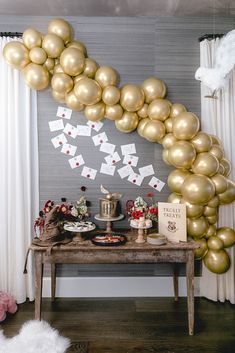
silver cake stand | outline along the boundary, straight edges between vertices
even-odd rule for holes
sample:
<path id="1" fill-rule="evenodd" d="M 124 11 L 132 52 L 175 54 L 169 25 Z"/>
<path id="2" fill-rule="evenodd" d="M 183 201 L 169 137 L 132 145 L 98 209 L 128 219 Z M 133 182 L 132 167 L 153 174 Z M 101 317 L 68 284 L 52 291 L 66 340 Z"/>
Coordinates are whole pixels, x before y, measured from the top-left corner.
<path id="1" fill-rule="evenodd" d="M 125 217 L 124 216 L 123 214 L 118 215 L 120 216 L 115 217 L 111 217 L 109 218 L 100 216 L 100 214 L 96 214 L 94 217 L 95 219 L 99 221 L 103 221 L 106 222 L 106 230 L 107 232 L 111 232 L 112 230 L 112 222 L 121 220 Z"/>

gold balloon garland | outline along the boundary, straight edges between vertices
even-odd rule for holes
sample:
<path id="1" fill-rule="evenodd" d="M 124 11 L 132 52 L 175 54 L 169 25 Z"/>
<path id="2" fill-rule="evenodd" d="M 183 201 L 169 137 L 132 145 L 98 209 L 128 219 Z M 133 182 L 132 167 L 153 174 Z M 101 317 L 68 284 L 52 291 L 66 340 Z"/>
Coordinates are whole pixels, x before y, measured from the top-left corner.
<path id="1" fill-rule="evenodd" d="M 87 119 L 97 121 L 106 118 L 115 121 L 116 128 L 125 133 L 129 133 L 137 129 L 138 134 L 149 141 L 162 144 L 164 148 L 162 158 L 166 163 L 175 167 L 168 177 L 168 185 L 172 191 L 167 202 L 186 203 L 188 235 L 201 245 L 195 252 L 196 258 L 202 259 L 209 270 L 218 274 L 226 272 L 230 266 L 230 257 L 224 249 L 235 245 L 235 231 L 227 227 L 216 229 L 216 224 L 218 220 L 218 208 L 220 204 L 227 204 L 235 201 L 235 183 L 227 178 L 231 171 L 231 163 L 224 158 L 224 152 L 219 139 L 215 136 L 200 131 L 200 121 L 195 114 L 187 111 L 184 105 L 177 103 L 172 104 L 169 100 L 165 99 L 166 91 L 165 83 L 158 78 L 152 77 L 147 79 L 140 85 L 130 84 L 124 85 L 120 90 L 117 86 L 118 76 L 116 70 L 108 66 L 99 66 L 94 59 L 87 57 L 87 51 L 85 46 L 82 42 L 73 39 L 73 30 L 69 23 L 62 19 L 54 19 L 49 22 L 48 29 L 48 34 L 44 35 L 33 28 L 26 29 L 23 34 L 23 42 L 17 41 L 12 41 L 5 45 L 3 52 L 6 62 L 12 67 L 22 71 L 25 81 L 30 88 L 37 90 L 43 90 L 51 83 L 53 97 L 57 102 L 64 103 L 71 109 L 77 111 L 83 110 Z"/>

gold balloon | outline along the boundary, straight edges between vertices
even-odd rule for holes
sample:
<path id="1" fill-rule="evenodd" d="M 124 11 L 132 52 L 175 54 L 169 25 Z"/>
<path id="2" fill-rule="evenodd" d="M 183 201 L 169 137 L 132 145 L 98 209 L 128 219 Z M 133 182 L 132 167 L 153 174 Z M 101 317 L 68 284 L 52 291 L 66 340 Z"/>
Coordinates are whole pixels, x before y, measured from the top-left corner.
<path id="1" fill-rule="evenodd" d="M 192 204 L 205 205 L 214 197 L 215 193 L 215 188 L 213 182 L 208 177 L 203 175 L 194 174 L 187 177 L 186 178 L 183 184 L 182 189 L 182 195 L 185 200 Z"/>
<path id="2" fill-rule="evenodd" d="M 170 118 L 174 118 L 180 114 L 180 113 L 185 112 L 187 111 L 186 107 L 183 104 L 179 103 L 174 103 L 173 105 L 172 103 L 170 114 Z"/>
<path id="3" fill-rule="evenodd" d="M 49 82 L 49 74 L 45 67 L 42 66 L 37 64 L 31 63 L 30 62 L 22 71 L 23 75 L 27 85 L 31 88 L 37 90 L 41 90 L 45 89 L 48 86 Z"/>
<path id="4" fill-rule="evenodd" d="M 85 115 L 88 120 L 94 121 L 98 121 L 104 118 L 105 110 L 105 105 L 102 101 L 92 105 L 86 106 L 84 112 Z"/>
<path id="5" fill-rule="evenodd" d="M 220 194 L 225 192 L 227 190 L 228 186 L 228 182 L 227 178 L 220 174 L 217 174 L 212 177 L 211 178 L 211 179 L 215 186 L 215 190 L 216 194 Z"/>
<path id="6" fill-rule="evenodd" d="M 3 51 L 3 55 L 8 65 L 9 65 L 13 68 L 20 70 L 24 68 L 30 62 L 28 49 L 21 42 L 17 41 L 11 41 L 5 45 Z"/>
<path id="7" fill-rule="evenodd" d="M 53 70 L 55 65 L 55 63 L 54 59 L 51 58 L 47 58 L 44 64 L 45 67 L 49 72 Z"/>
<path id="8" fill-rule="evenodd" d="M 200 126 L 200 123 L 198 117 L 194 114 L 190 112 L 182 112 L 173 119 L 173 133 L 177 139 L 184 140 L 190 140 L 196 135 L 199 130 Z"/>
<path id="9" fill-rule="evenodd" d="M 74 85 L 82 79 L 87 77 L 87 76 L 83 74 L 79 74 L 81 75 L 78 75 L 73 78 L 74 82 Z"/>
<path id="10" fill-rule="evenodd" d="M 227 248 L 232 246 L 235 245 L 235 232 L 232 228 L 226 227 L 222 227 L 217 230 L 216 235 L 218 238 L 222 240 L 223 244 L 224 247 Z"/>
<path id="11" fill-rule="evenodd" d="M 186 214 L 188 218 L 198 218 L 202 216 L 203 214 L 204 208 L 205 207 L 200 205 L 190 204 L 190 203 L 186 201 L 182 198 L 180 202 L 186 205 Z"/>
<path id="12" fill-rule="evenodd" d="M 64 95 L 73 89 L 73 82 L 72 78 L 68 75 L 64 73 L 57 73 L 59 74 L 54 74 L 51 81 L 51 85 L 52 89 L 60 93 L 63 93 Z"/>
<path id="13" fill-rule="evenodd" d="M 65 95 L 66 94 L 62 93 L 52 90 L 51 93 L 52 91 L 52 95 L 55 100 L 60 103 L 65 103 Z"/>
<path id="14" fill-rule="evenodd" d="M 25 30 L 22 37 L 24 45 L 30 50 L 31 49 L 35 47 L 40 47 L 42 42 L 42 34 L 36 30 L 32 28 L 29 28 Z"/>
<path id="15" fill-rule="evenodd" d="M 211 136 L 213 146 L 214 145 L 221 145 L 221 143 L 220 139 L 216 136 L 211 134 L 210 136 Z"/>
<path id="16" fill-rule="evenodd" d="M 58 58 L 64 49 L 64 43 L 62 39 L 56 35 L 54 34 L 47 34 L 43 39 L 42 43 L 42 47 L 46 52 L 49 58 Z"/>
<path id="17" fill-rule="evenodd" d="M 195 135 L 191 141 L 195 148 L 197 153 L 206 152 L 208 152 L 211 148 L 212 145 L 212 141 L 211 136 L 205 133 L 200 131 Z"/>
<path id="18" fill-rule="evenodd" d="M 169 195 L 167 202 L 172 203 L 177 203 L 177 204 L 181 203 L 181 196 L 174 193 L 173 193 Z"/>
<path id="19" fill-rule="evenodd" d="M 223 158 L 224 154 L 224 152 L 223 148 L 219 145 L 212 145 L 212 146 L 209 152 L 215 156 L 219 161 Z"/>
<path id="20" fill-rule="evenodd" d="M 44 64 L 47 58 L 47 55 L 43 48 L 37 47 L 35 47 L 31 49 L 29 53 L 29 57 L 32 62 L 38 64 Z"/>
<path id="21" fill-rule="evenodd" d="M 225 192 L 218 195 L 220 202 L 220 204 L 225 204 L 232 203 L 235 199 L 235 183 L 233 181 L 229 180 L 228 181 L 228 186 L 226 191 Z"/>
<path id="22" fill-rule="evenodd" d="M 186 141 L 177 141 L 173 146 L 169 148 L 169 162 L 177 168 L 189 169 L 194 161 L 196 156 L 196 152 L 193 146 L 190 142 Z"/>
<path id="23" fill-rule="evenodd" d="M 219 238 L 216 236 L 212 236 L 208 239 L 207 244 L 208 248 L 211 250 L 222 250 L 223 248 L 223 241 Z"/>
<path id="24" fill-rule="evenodd" d="M 109 119 L 110 120 L 117 120 L 121 119 L 123 114 L 123 110 L 120 104 L 116 104 L 111 106 L 109 105 L 107 105 L 105 109 L 105 117 Z"/>
<path id="25" fill-rule="evenodd" d="M 83 72 L 84 67 L 85 63 L 85 58 L 82 52 L 79 50 L 75 48 L 70 47 L 65 49 L 64 49 L 60 57 L 60 63 L 65 73 L 66 73 L 71 76 L 76 76 Z"/>
<path id="26" fill-rule="evenodd" d="M 169 116 L 171 107 L 168 101 L 164 99 L 159 98 L 154 100 L 149 104 L 148 111 L 148 115 L 150 119 L 155 120 L 165 121 L 168 117 Z"/>
<path id="27" fill-rule="evenodd" d="M 207 206 L 209 207 L 213 207 L 215 208 L 219 206 L 219 198 L 217 195 L 215 196 L 208 202 Z"/>
<path id="28" fill-rule="evenodd" d="M 208 250 L 207 243 L 205 239 L 203 238 L 201 239 L 196 239 L 195 242 L 200 245 L 200 248 L 195 249 L 194 254 L 196 259 L 202 259 L 206 254 Z"/>
<path id="29" fill-rule="evenodd" d="M 84 109 L 84 105 L 81 103 L 79 101 L 77 97 L 74 92 L 74 90 L 72 90 L 68 93 L 66 93 L 65 97 L 65 101 L 67 106 L 74 111 L 80 111 Z"/>
<path id="30" fill-rule="evenodd" d="M 184 182 L 185 178 L 191 174 L 189 171 L 185 170 L 176 169 L 171 172 L 170 173 L 167 180 L 167 183 L 172 192 L 176 193 L 177 194 L 181 194 L 181 188 Z"/>
<path id="31" fill-rule="evenodd" d="M 216 226 L 214 224 L 210 224 L 208 229 L 206 233 L 206 239 L 207 239 L 212 236 L 215 236 L 216 234 Z"/>
<path id="32" fill-rule="evenodd" d="M 178 141 L 172 133 L 169 133 L 165 135 L 162 140 L 162 144 L 164 148 L 169 148 L 171 147 Z"/>
<path id="33" fill-rule="evenodd" d="M 50 21 L 48 25 L 48 33 L 50 34 L 54 34 L 61 38 L 64 42 L 66 44 L 72 40 L 72 32 L 73 34 L 72 28 L 68 22 L 62 19 L 58 18 Z"/>
<path id="34" fill-rule="evenodd" d="M 209 224 L 206 218 L 202 216 L 196 219 L 192 219 L 188 218 L 187 221 L 187 234 L 195 238 L 201 238 L 205 235 L 208 228 L 209 228 Z"/>
<path id="35" fill-rule="evenodd" d="M 203 152 L 198 154 L 193 164 L 192 165 L 192 171 L 196 174 L 202 174 L 210 177 L 214 175 L 218 172 L 219 168 L 219 162 L 217 158 L 213 155 L 207 152 Z"/>
<path id="36" fill-rule="evenodd" d="M 231 172 L 231 164 L 227 159 L 223 158 L 220 160 L 220 164 L 224 167 L 224 174 L 222 175 L 226 176 L 229 176 Z"/>
<path id="37" fill-rule="evenodd" d="M 150 103 L 155 99 L 160 98 L 164 98 L 164 97 L 166 94 L 166 88 L 165 83 L 161 80 L 157 78 L 153 77 L 150 77 L 143 82 L 142 87 L 144 91 L 145 97 L 145 101 L 146 103 Z"/>
<path id="38" fill-rule="evenodd" d="M 143 118 L 145 119 L 141 119 L 139 122 L 137 129 L 138 134 L 142 137 L 144 137 L 143 132 L 145 126 L 149 121 L 150 123 L 150 119 L 148 118 Z"/>
<path id="39" fill-rule="evenodd" d="M 204 216 L 209 217 L 216 215 L 217 217 L 217 208 L 213 207 L 205 206 L 204 211 Z"/>
<path id="40" fill-rule="evenodd" d="M 173 131 L 173 118 L 169 118 L 165 120 L 164 123 L 166 130 L 168 133 Z"/>
<path id="41" fill-rule="evenodd" d="M 102 98 L 103 102 L 107 105 L 114 105 L 118 103 L 120 99 L 120 90 L 115 86 L 108 86 L 106 87 L 105 87 L 102 94 Z"/>
<path id="42" fill-rule="evenodd" d="M 67 44 L 67 48 L 68 47 L 76 48 L 83 52 L 83 53 L 86 58 L 87 54 L 87 51 L 85 46 L 81 41 L 75 40 L 73 41 L 72 42 Z"/>
<path id="43" fill-rule="evenodd" d="M 148 116 L 148 104 L 145 103 L 140 110 L 137 111 L 138 116 L 142 119 L 147 118 Z"/>
<path id="44" fill-rule="evenodd" d="M 99 67 L 98 63 L 93 59 L 89 58 L 86 58 L 85 60 L 85 64 L 83 74 L 86 76 L 90 78 L 94 78 L 96 72 Z"/>
<path id="45" fill-rule="evenodd" d="M 114 86 L 117 84 L 118 76 L 117 72 L 112 67 L 108 66 L 102 66 L 96 71 L 95 78 L 95 79 L 99 84 L 102 88 L 104 88 L 108 86 Z"/>
<path id="46" fill-rule="evenodd" d="M 217 214 L 215 215 L 206 217 L 209 223 L 209 224 L 213 224 L 217 223 L 218 219 L 218 215 Z"/>
<path id="47" fill-rule="evenodd" d="M 56 64 L 54 67 L 53 72 L 53 74 L 64 73 L 65 73 L 61 65 L 60 64 Z"/>
<path id="48" fill-rule="evenodd" d="M 226 251 L 224 250 L 214 251 L 216 250 L 209 250 L 203 259 L 203 261 L 206 267 L 212 272 L 217 274 L 221 274 L 227 272 L 230 267 L 230 259 Z"/>
<path id="49" fill-rule="evenodd" d="M 122 87 L 121 92 L 120 103 L 125 110 L 132 112 L 139 111 L 137 110 L 141 109 L 144 103 L 144 93 L 143 89 L 139 86 L 132 84 L 127 84 Z"/>
<path id="50" fill-rule="evenodd" d="M 153 142 L 157 142 L 161 140 L 165 135 L 165 128 L 164 124 L 160 121 L 156 120 L 152 120 L 148 122 L 147 122 L 144 127 L 143 130 L 143 135 L 148 141 Z"/>
<path id="51" fill-rule="evenodd" d="M 133 112 L 129 112 L 125 111 L 121 119 L 115 121 L 115 124 L 117 129 L 122 132 L 129 133 L 133 131 L 137 128 L 139 120 L 137 114 Z"/>
<path id="52" fill-rule="evenodd" d="M 164 149 L 162 152 L 162 160 L 166 163 L 164 164 L 171 165 L 170 161 L 169 163 L 169 149 Z"/>
<path id="53" fill-rule="evenodd" d="M 225 173 L 225 169 L 223 165 L 221 164 L 220 164 L 218 172 L 219 174 L 224 175 Z"/>
<path id="54" fill-rule="evenodd" d="M 85 77 L 77 82 L 75 85 L 74 90 L 76 95 L 81 103 L 85 105 L 93 105 L 97 103 L 101 100 L 102 94 L 102 90 L 99 84 L 95 80 Z"/>

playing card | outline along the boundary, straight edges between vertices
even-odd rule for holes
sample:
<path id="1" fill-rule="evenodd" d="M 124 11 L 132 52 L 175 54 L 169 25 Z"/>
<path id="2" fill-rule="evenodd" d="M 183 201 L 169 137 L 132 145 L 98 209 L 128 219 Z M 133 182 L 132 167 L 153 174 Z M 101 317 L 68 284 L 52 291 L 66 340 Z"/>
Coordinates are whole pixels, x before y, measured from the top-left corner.
<path id="1" fill-rule="evenodd" d="M 118 172 L 121 178 L 122 179 L 130 175 L 131 174 L 135 173 L 134 172 L 131 166 L 129 165 L 127 165 L 123 167 L 119 169 L 118 168 Z"/>
<path id="2" fill-rule="evenodd" d="M 113 155 L 116 146 L 113 144 L 109 143 L 105 142 L 107 143 L 102 143 L 100 147 L 100 151 L 106 153 Z"/>
<path id="3" fill-rule="evenodd" d="M 77 148 L 77 146 L 72 145 L 65 143 L 62 147 L 61 152 L 68 155 L 73 156 L 75 155 Z"/>
<path id="4" fill-rule="evenodd" d="M 82 156 L 83 155 L 79 155 L 74 157 L 70 159 L 69 158 L 69 163 L 72 169 L 77 168 L 83 165 L 84 164 L 85 164 L 84 160 Z"/>
<path id="5" fill-rule="evenodd" d="M 86 166 L 84 166 L 82 171 L 81 176 L 82 176 L 89 179 L 94 180 L 96 176 L 97 172 L 98 171 L 92 168 L 90 168 Z"/>
<path id="6" fill-rule="evenodd" d="M 133 167 L 137 166 L 139 158 L 139 157 L 131 155 L 125 155 L 123 160 L 123 164 L 127 164 L 133 166 Z"/>
<path id="7" fill-rule="evenodd" d="M 154 170 L 152 165 L 149 165 L 139 168 L 139 172 L 142 177 L 146 177 L 154 174 Z"/>
<path id="8" fill-rule="evenodd" d="M 136 148 L 134 143 L 130 144 L 124 145 L 119 146 L 121 147 L 122 155 L 128 155 L 136 153 Z"/>
<path id="9" fill-rule="evenodd" d="M 61 147 L 63 144 L 67 143 L 67 139 L 65 135 L 64 134 L 63 132 L 62 134 L 60 134 L 51 139 L 51 141 L 55 148 Z"/>
<path id="10" fill-rule="evenodd" d="M 97 146 L 108 141 L 108 138 L 105 132 L 102 133 L 94 136 L 92 138 L 95 146 Z"/>
<path id="11" fill-rule="evenodd" d="M 100 171 L 100 173 L 109 175 L 113 176 L 115 172 L 115 168 L 117 167 L 114 166 L 103 163 L 102 163 Z"/>
<path id="12" fill-rule="evenodd" d="M 77 135 L 80 136 L 91 136 L 91 127 L 86 125 L 77 125 Z"/>
<path id="13" fill-rule="evenodd" d="M 114 152 L 114 154 L 112 155 L 110 155 L 104 158 L 107 164 L 112 165 L 113 165 L 120 161 L 121 159 L 118 153 L 119 152 Z"/>
<path id="14" fill-rule="evenodd" d="M 72 110 L 65 107 L 59 106 L 57 110 L 57 116 L 65 119 L 70 119 L 72 114 Z"/>
<path id="15" fill-rule="evenodd" d="M 65 133 L 69 136 L 75 139 L 77 136 L 77 127 L 74 126 L 69 123 L 67 123 L 63 131 Z"/>
<path id="16" fill-rule="evenodd" d="M 51 132 L 62 130 L 64 129 L 64 124 L 62 119 L 60 119 L 58 120 L 50 121 L 49 124 L 49 128 Z"/>
<path id="17" fill-rule="evenodd" d="M 149 183 L 149 185 L 155 189 L 156 190 L 160 192 L 161 192 L 162 189 L 165 185 L 165 183 L 157 178 L 156 177 L 152 177 Z"/>
<path id="18" fill-rule="evenodd" d="M 87 125 L 93 129 L 97 132 L 99 132 L 99 131 L 103 126 L 104 124 L 102 122 L 98 121 L 98 122 L 89 121 L 88 120 Z"/>
<path id="19" fill-rule="evenodd" d="M 129 176 L 127 180 L 135 185 L 140 186 L 142 184 L 143 178 L 141 175 L 134 173 L 130 175 Z"/>

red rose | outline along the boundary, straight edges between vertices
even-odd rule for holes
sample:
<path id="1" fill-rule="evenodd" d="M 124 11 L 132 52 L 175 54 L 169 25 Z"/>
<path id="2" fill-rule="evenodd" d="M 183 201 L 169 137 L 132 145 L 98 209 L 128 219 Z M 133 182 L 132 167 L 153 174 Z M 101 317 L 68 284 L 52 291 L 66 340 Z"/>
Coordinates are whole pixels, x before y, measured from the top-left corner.
<path id="1" fill-rule="evenodd" d="M 132 213 L 132 217 L 135 219 L 138 219 L 143 216 L 143 213 L 140 211 L 135 211 Z"/>

